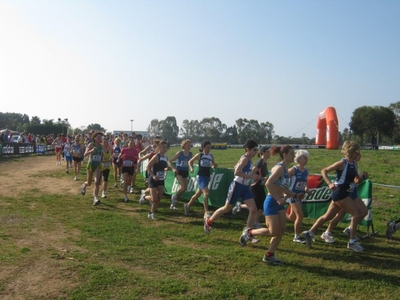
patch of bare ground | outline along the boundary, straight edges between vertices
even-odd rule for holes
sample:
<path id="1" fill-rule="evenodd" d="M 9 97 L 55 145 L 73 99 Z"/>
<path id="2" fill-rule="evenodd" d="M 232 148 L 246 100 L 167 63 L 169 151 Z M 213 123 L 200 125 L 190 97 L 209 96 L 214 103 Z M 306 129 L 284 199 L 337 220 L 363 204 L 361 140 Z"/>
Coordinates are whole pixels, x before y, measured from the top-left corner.
<path id="1" fill-rule="evenodd" d="M 2 241 L 3 246 L 7 243 L 27 252 L 19 258 L 16 264 L 3 264 L 0 270 L 0 299 L 48 299 L 63 298 L 65 292 L 75 287 L 78 283 L 76 276 L 76 262 L 69 254 L 76 251 L 85 251 L 72 244 L 68 244 L 68 238 L 79 235 L 79 231 L 64 230 L 60 223 L 54 230 L 38 231 L 35 227 L 28 231 L 17 230 L 19 219 L 11 216 L 0 219 L 0 224 L 14 225 L 15 230 L 7 233 L 8 239 Z M 76 193 L 78 185 L 71 178 L 71 182 L 58 178 L 47 176 L 57 170 L 65 171 L 64 166 L 56 166 L 54 156 L 32 156 L 6 160 L 0 163 L 0 178 L 3 187 L 0 202 L 3 207 L 11 204 L 4 201 L 5 197 L 23 194 L 34 188 L 44 192 L 53 193 L 59 193 L 60 183 L 62 181 L 63 190 L 70 190 Z"/>

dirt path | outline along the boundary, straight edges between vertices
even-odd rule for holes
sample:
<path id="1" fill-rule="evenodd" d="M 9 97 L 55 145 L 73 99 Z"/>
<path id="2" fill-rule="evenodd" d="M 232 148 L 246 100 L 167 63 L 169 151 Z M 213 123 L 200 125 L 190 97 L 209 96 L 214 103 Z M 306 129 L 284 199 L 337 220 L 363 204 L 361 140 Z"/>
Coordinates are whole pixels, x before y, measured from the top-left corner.
<path id="1" fill-rule="evenodd" d="M 19 249 L 29 249 L 29 255 L 24 256 L 15 264 L 3 264 L 0 269 L 0 299 L 53 299 L 65 297 L 64 292 L 74 287 L 76 283 L 76 275 L 69 268 L 70 260 L 67 253 L 76 250 L 76 246 L 66 244 L 67 237 L 79 233 L 64 230 L 59 228 L 53 231 L 39 232 L 34 228 L 30 231 L 18 230 L 18 223 L 22 221 L 10 216 L 0 217 L 0 227 L 11 224 L 17 229 L 6 233 L 0 242 L 4 252 L 0 250 L 0 254 L 14 251 L 15 243 Z M 37 188 L 48 193 L 69 191 L 75 193 L 79 192 L 79 183 L 73 181 L 73 173 L 70 180 L 48 176 L 58 170 L 65 173 L 65 162 L 60 166 L 55 165 L 55 156 L 40 156 L 32 155 L 28 157 L 11 158 L 5 161 L 0 162 L 0 174 L 1 182 L 0 209 L 12 204 L 6 200 L 7 195 L 13 197 L 24 193 L 33 188 Z M 49 253 L 49 249 L 52 255 L 43 255 L 43 253 Z"/>

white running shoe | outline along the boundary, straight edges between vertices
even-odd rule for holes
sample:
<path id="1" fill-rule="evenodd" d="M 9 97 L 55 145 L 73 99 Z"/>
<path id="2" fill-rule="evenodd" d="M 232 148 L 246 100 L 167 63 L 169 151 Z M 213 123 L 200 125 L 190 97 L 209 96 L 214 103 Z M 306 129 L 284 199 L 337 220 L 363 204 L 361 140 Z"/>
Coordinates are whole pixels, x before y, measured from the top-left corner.
<path id="1" fill-rule="evenodd" d="M 171 196 L 171 201 L 172 205 L 176 207 L 177 205 L 177 198 L 176 194 L 175 194 Z"/>
<path id="2" fill-rule="evenodd" d="M 347 248 L 352 250 L 356 252 L 363 252 L 364 250 L 364 248 L 357 242 L 352 243 L 351 245 L 350 241 L 347 245 Z"/>
<path id="3" fill-rule="evenodd" d="M 325 232 L 321 235 L 321 239 L 323 239 L 326 243 L 330 243 L 330 244 L 334 243 L 334 239 L 332 235 Z"/>
<path id="4" fill-rule="evenodd" d="M 312 244 L 314 235 L 309 231 L 303 231 L 302 234 L 303 238 L 304 237 L 306 244 L 308 248 L 312 248 Z"/>
<path id="5" fill-rule="evenodd" d="M 148 218 L 154 220 L 156 220 L 156 217 L 154 213 L 150 212 L 149 214 L 148 212 Z"/>
<path id="6" fill-rule="evenodd" d="M 129 190 L 130 194 L 133 194 L 134 192 L 134 190 L 132 186 L 131 186 Z"/>
<path id="7" fill-rule="evenodd" d="M 74 181 L 77 181 L 77 176 L 75 176 L 74 179 Z"/>
<path id="8" fill-rule="evenodd" d="M 211 229 L 211 227 L 208 223 L 209 217 L 206 217 L 204 220 L 204 224 L 203 228 L 205 233 L 208 234 L 210 233 Z"/>
<path id="9" fill-rule="evenodd" d="M 96 197 L 94 197 L 93 204 L 93 206 L 99 205 L 101 203 L 99 199 Z"/>
<path id="10" fill-rule="evenodd" d="M 101 197 L 102 198 L 106 198 L 107 197 L 104 191 L 103 190 Z"/>
<path id="11" fill-rule="evenodd" d="M 114 186 L 115 187 L 117 187 L 117 183 L 115 181 Z"/>
<path id="12" fill-rule="evenodd" d="M 84 195 L 86 194 L 86 187 L 84 183 L 81 188 L 81 194 Z"/>
<path id="13" fill-rule="evenodd" d="M 170 207 L 171 210 L 177 210 L 178 208 L 173 204 L 171 204 Z"/>
<path id="14" fill-rule="evenodd" d="M 142 194 L 139 200 L 139 204 L 142 205 L 146 202 L 145 197 L 145 196 L 146 195 Z"/>
<path id="15" fill-rule="evenodd" d="M 232 214 L 235 215 L 239 212 L 240 212 L 241 208 L 240 207 L 241 202 L 236 202 L 235 206 L 232 208 Z"/>
<path id="16" fill-rule="evenodd" d="M 190 206 L 186 203 L 184 203 L 184 211 L 185 215 L 189 215 L 190 210 Z"/>
<path id="17" fill-rule="evenodd" d="M 124 195 L 124 201 L 126 202 L 130 201 L 129 200 L 127 195 Z"/>
<path id="18" fill-rule="evenodd" d="M 293 240 L 293 242 L 302 244 L 306 243 L 305 239 L 303 237 L 297 236 L 299 237 L 294 237 Z"/>
<path id="19" fill-rule="evenodd" d="M 343 232 L 346 236 L 350 236 L 350 228 L 348 227 L 344 229 Z M 360 240 L 359 239 L 356 235 L 355 238 L 354 238 L 356 242 Z"/>

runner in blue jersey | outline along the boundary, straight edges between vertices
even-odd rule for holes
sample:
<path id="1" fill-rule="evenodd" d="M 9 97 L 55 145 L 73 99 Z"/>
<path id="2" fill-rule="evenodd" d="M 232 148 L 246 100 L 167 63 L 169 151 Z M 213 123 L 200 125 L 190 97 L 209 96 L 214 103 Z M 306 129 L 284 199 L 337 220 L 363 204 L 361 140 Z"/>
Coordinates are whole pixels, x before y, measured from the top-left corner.
<path id="1" fill-rule="evenodd" d="M 357 189 L 357 185 L 363 181 L 368 178 L 368 173 L 366 172 L 361 173 L 358 171 L 358 176 L 355 177 L 354 182 L 354 187 L 353 191 L 350 196 L 353 199 L 354 203 L 360 211 L 364 219 L 368 212 L 367 208 L 365 204 L 358 195 Z M 346 211 L 342 209 L 337 214 L 331 221 L 328 226 L 325 232 L 320 237 L 325 240 L 325 242 L 329 243 L 333 243 L 334 239 L 331 233 L 336 227 L 341 220 L 345 217 Z M 348 236 L 350 235 L 350 225 L 342 231 Z M 361 158 L 361 153 L 353 160 L 357 163 Z M 357 236 L 354 238 L 358 241 L 359 240 Z M 357 170 L 358 170 L 358 166 L 356 163 Z"/>
<path id="2" fill-rule="evenodd" d="M 332 220 L 341 209 L 342 209 L 353 216 L 350 227 L 350 239 L 346 247 L 356 252 L 363 252 L 364 248 L 356 241 L 356 229 L 358 225 L 364 217 L 363 212 L 355 204 L 351 196 L 354 189 L 354 179 L 359 175 L 355 161 L 360 153 L 360 146 L 354 142 L 346 141 L 342 146 L 342 150 L 341 152 L 345 157 L 333 164 L 321 170 L 321 174 L 328 186 L 332 190 L 331 197 L 332 201 L 326 213 L 317 220 L 311 228 L 310 230 L 302 232 L 308 247 L 311 248 L 311 245 L 315 231 L 328 221 Z M 328 173 L 336 170 L 336 181 L 331 181 L 328 176 Z"/>
<path id="3" fill-rule="evenodd" d="M 279 259 L 275 256 L 275 252 L 283 236 L 286 226 L 286 217 L 285 208 L 286 198 L 293 198 L 304 199 L 304 193 L 297 194 L 290 190 L 290 177 L 288 171 L 289 165 L 293 162 L 294 156 L 294 149 L 289 145 L 285 146 L 272 146 L 270 152 L 272 156 L 280 154 L 281 162 L 274 166 L 271 171 L 271 174 L 266 183 L 267 188 L 269 193 L 264 202 L 264 211 L 266 228 L 252 229 L 246 227 L 240 238 L 240 242 L 242 246 L 246 245 L 246 242 L 252 240 L 254 236 L 270 236 L 271 238 L 269 247 L 263 258 L 264 262 L 269 264 L 282 265 L 283 261 Z"/>
<path id="4" fill-rule="evenodd" d="M 260 175 L 256 174 L 256 170 L 253 169 L 252 160 L 258 151 L 258 145 L 253 139 L 247 139 L 244 146 L 246 152 L 239 160 L 234 169 L 234 178 L 229 188 L 225 204 L 214 212 L 211 217 L 206 217 L 204 223 L 204 229 L 205 233 L 209 234 L 214 221 L 230 211 L 239 199 L 246 204 L 249 211 L 249 213 L 246 226 L 250 228 L 253 226 L 256 217 L 257 209 L 253 196 L 250 190 L 251 181 L 259 179 Z"/>
<path id="5" fill-rule="evenodd" d="M 177 208 L 177 201 L 186 190 L 189 177 L 189 160 L 193 157 L 193 153 L 190 150 L 192 146 L 192 140 L 186 139 L 181 142 L 181 146 L 183 150 L 179 151 L 171 158 L 170 162 L 176 161 L 175 168 L 171 163 L 170 165 L 175 175 L 176 179 L 179 183 L 180 187 L 176 194 L 171 195 L 171 204 L 170 208 L 176 210 Z"/>
<path id="6" fill-rule="evenodd" d="M 289 176 L 291 176 L 291 185 L 290 189 L 296 194 L 301 193 L 307 193 L 311 194 L 307 188 L 308 170 L 304 167 L 307 165 L 309 154 L 307 150 L 298 150 L 296 152 L 294 161 L 297 162 L 295 166 L 289 169 Z M 294 237 L 293 242 L 300 243 L 305 243 L 305 240 L 301 237 L 302 231 L 302 224 L 304 217 L 302 206 L 302 201 L 296 198 L 290 198 L 289 200 L 290 204 L 289 208 L 290 212 L 287 216 L 288 220 L 294 222 Z"/>
<path id="7" fill-rule="evenodd" d="M 208 207 L 209 190 L 208 185 L 210 180 L 211 172 L 211 168 L 215 168 L 218 166 L 214 159 L 214 156 L 210 153 L 211 147 L 211 142 L 207 141 L 203 141 L 201 145 L 200 152 L 193 157 L 189 161 L 189 167 L 191 174 L 194 171 L 193 166 L 194 162 L 198 160 L 198 173 L 196 177 L 198 188 L 197 192 L 192 196 L 188 203 L 184 203 L 184 211 L 186 215 L 188 215 L 191 207 L 203 193 L 204 218 L 205 217 L 209 216 Z"/>

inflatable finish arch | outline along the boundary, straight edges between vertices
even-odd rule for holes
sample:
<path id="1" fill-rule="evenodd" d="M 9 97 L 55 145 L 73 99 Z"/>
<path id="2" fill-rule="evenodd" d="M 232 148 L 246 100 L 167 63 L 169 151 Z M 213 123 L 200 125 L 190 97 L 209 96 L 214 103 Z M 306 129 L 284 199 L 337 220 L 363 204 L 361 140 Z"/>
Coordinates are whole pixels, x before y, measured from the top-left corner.
<path id="1" fill-rule="evenodd" d="M 322 111 L 319 115 L 317 121 L 317 131 L 315 145 L 326 145 L 326 149 L 339 149 L 338 121 L 336 111 L 334 107 L 329 107 Z"/>

